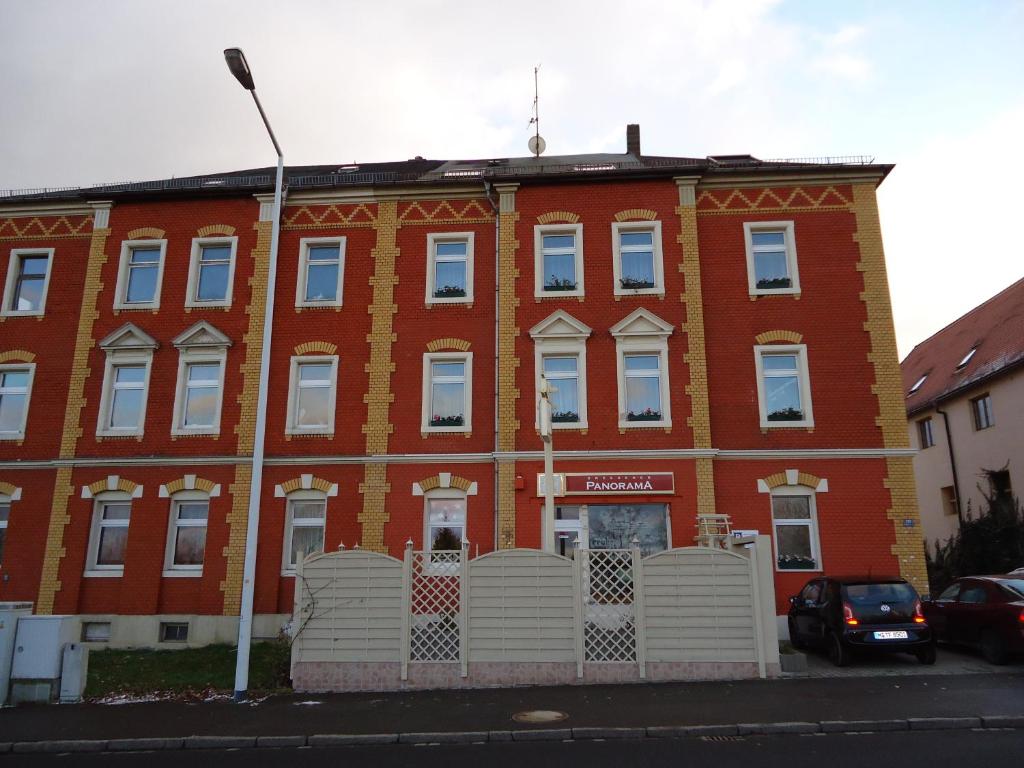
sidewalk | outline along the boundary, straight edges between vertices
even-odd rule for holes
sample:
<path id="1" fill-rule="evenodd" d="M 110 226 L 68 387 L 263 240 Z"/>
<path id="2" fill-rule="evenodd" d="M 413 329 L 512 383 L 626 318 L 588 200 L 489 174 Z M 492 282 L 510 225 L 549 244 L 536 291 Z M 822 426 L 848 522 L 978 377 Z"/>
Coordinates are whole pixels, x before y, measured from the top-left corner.
<path id="1" fill-rule="evenodd" d="M 793 679 L 698 683 L 516 688 L 372 694 L 281 695 L 242 705 L 226 701 L 191 703 L 169 701 L 115 705 L 90 704 L 0 709 L 0 743 L 149 738 L 311 736 L 321 734 L 390 734 L 396 742 L 399 734 L 474 732 L 493 732 L 511 735 L 535 729 L 642 728 L 720 725 L 900 720 L 900 729 L 914 728 L 911 718 L 964 718 L 957 727 L 981 726 L 978 717 L 1012 716 L 1005 724 L 1024 728 L 1024 673 L 998 675 L 945 675 L 832 679 Z M 553 710 L 568 715 L 564 720 L 533 725 L 513 721 L 513 714 L 533 710 Z"/>

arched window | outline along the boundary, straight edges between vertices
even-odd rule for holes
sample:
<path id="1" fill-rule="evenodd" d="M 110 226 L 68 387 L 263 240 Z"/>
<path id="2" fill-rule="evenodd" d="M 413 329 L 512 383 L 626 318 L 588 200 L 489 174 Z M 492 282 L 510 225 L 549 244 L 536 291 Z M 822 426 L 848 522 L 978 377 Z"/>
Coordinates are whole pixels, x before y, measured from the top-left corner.
<path id="1" fill-rule="evenodd" d="M 201 576 L 204 564 L 210 501 L 210 493 L 200 490 L 183 490 L 171 495 L 169 515 L 168 534 L 165 555 L 164 575 L 176 577 Z"/>
<path id="2" fill-rule="evenodd" d="M 801 485 L 786 485 L 771 489 L 771 503 L 777 570 L 784 571 L 822 571 L 817 520 L 816 495 L 812 488 Z"/>
<path id="3" fill-rule="evenodd" d="M 311 554 L 324 551 L 327 498 L 327 494 L 318 490 L 310 489 L 293 491 L 286 495 L 286 512 L 284 550 L 282 573 L 288 575 L 294 574 L 298 563 Z"/>
<path id="4" fill-rule="evenodd" d="M 93 495 L 94 507 L 86 564 L 85 576 L 99 576 L 118 577 L 123 576 L 131 514 L 132 495 L 124 491 L 108 491 Z"/>
<path id="5" fill-rule="evenodd" d="M 424 551 L 456 550 L 461 549 L 462 542 L 467 539 L 467 495 L 464 490 L 453 488 L 436 488 L 425 493 L 424 530 Z"/>

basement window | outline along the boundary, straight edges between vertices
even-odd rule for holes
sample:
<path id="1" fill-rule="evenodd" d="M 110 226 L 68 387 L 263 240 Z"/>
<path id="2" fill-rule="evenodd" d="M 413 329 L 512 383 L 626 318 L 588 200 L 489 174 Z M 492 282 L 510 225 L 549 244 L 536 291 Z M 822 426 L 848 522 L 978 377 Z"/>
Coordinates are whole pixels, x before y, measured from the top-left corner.
<path id="1" fill-rule="evenodd" d="M 109 642 L 111 634 L 111 626 L 110 622 L 84 622 L 82 626 L 82 634 L 81 636 L 82 642 Z"/>
<path id="2" fill-rule="evenodd" d="M 160 642 L 175 643 L 185 643 L 188 639 L 188 630 L 189 626 L 187 622 L 160 622 Z"/>

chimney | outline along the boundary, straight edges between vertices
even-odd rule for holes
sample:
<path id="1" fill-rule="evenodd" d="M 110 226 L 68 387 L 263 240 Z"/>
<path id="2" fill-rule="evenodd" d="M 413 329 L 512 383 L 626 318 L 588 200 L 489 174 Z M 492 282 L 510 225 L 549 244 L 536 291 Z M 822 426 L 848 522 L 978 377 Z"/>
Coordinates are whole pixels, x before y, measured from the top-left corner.
<path id="1" fill-rule="evenodd" d="M 627 154 L 631 154 L 639 158 L 641 156 L 640 135 L 640 128 L 639 124 L 627 124 Z"/>

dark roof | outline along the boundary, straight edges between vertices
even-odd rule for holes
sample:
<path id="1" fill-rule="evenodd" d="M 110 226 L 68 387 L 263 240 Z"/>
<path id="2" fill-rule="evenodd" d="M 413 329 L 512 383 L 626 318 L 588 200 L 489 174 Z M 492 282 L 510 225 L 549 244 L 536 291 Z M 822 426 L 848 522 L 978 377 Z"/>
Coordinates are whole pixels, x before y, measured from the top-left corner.
<path id="1" fill-rule="evenodd" d="M 942 401 L 1000 375 L 1024 362 L 1024 279 L 1021 279 L 916 346 L 901 364 L 908 416 L 932 407 Z M 926 377 L 915 392 L 909 392 L 922 377 Z M 974 353 L 966 363 L 957 367 L 973 349 Z"/>
<path id="2" fill-rule="evenodd" d="M 428 160 L 418 156 L 408 161 L 300 166 L 287 166 L 285 170 L 286 184 L 291 191 L 352 186 L 384 186 L 394 184 L 463 184 L 472 180 L 495 182 L 552 179 L 596 180 L 609 178 L 660 177 L 684 174 L 712 175 L 758 172 L 785 174 L 825 170 L 830 172 L 849 170 L 874 172 L 884 178 L 894 166 L 874 163 L 870 157 L 832 157 L 778 160 L 761 160 L 749 155 L 719 155 L 702 158 L 601 153 L 588 154 L 461 160 Z M 0 202 L 73 201 L 169 196 L 179 197 L 236 195 L 272 191 L 277 168 L 264 167 L 218 173 L 141 182 L 129 182 L 79 187 L 0 191 Z"/>

